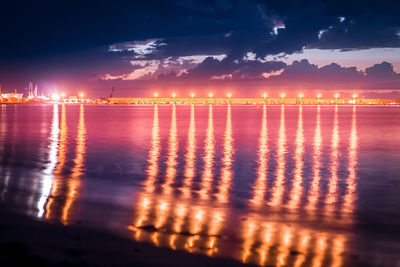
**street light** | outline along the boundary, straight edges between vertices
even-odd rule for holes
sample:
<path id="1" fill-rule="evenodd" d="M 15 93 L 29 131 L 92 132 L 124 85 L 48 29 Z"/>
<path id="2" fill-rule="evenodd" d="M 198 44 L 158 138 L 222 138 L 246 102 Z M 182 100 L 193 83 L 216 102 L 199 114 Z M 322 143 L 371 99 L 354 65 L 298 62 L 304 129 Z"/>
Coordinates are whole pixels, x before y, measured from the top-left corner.
<path id="1" fill-rule="evenodd" d="M 210 104 L 213 96 L 213 93 L 210 92 L 208 96 L 209 96 L 210 100 Z"/>
<path id="2" fill-rule="evenodd" d="M 356 99 L 358 96 L 357 92 L 356 94 L 355 92 L 353 95 L 353 99 L 354 105 L 356 103 Z"/>
<path id="3" fill-rule="evenodd" d="M 338 101 L 338 97 L 340 97 L 340 94 L 338 93 L 335 94 L 336 104 Z"/>
<path id="4" fill-rule="evenodd" d="M 194 93 L 191 93 L 192 103 L 193 105 L 193 99 L 195 95 Z"/>
<path id="5" fill-rule="evenodd" d="M 228 100 L 229 98 L 228 104 L 230 104 L 230 102 L 232 94 L 230 93 L 231 92 L 227 93 Z"/>
<path id="6" fill-rule="evenodd" d="M 157 103 L 158 93 L 156 92 L 155 91 L 153 95 L 155 99 L 154 101 L 156 105 L 157 104 L 156 101 Z"/>
<path id="7" fill-rule="evenodd" d="M 304 96 L 303 92 L 302 94 L 301 92 L 299 95 L 300 101 L 300 105 L 301 103 L 301 101 Z"/>
<path id="8" fill-rule="evenodd" d="M 79 96 L 82 100 L 84 96 L 84 94 L 83 93 L 79 93 Z"/>
<path id="9" fill-rule="evenodd" d="M 321 96 L 322 98 L 322 94 L 320 93 L 317 94 L 318 104 L 320 101 Z"/>
<path id="10" fill-rule="evenodd" d="M 283 104 L 284 99 L 286 95 L 285 93 L 281 93 L 282 103 Z"/>
<path id="11" fill-rule="evenodd" d="M 174 92 L 173 91 L 172 96 L 174 100 L 173 100 L 175 104 L 176 93 Z"/>

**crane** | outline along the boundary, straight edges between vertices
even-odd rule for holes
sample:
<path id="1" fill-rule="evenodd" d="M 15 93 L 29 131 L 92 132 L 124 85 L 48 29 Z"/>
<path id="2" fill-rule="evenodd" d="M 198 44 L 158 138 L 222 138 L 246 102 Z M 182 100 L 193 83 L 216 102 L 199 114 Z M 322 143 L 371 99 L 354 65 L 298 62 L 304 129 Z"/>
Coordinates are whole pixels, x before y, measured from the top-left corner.
<path id="1" fill-rule="evenodd" d="M 115 86 L 113 86 L 111 90 L 111 92 L 107 100 L 108 104 L 110 102 L 112 97 L 115 90 Z"/>

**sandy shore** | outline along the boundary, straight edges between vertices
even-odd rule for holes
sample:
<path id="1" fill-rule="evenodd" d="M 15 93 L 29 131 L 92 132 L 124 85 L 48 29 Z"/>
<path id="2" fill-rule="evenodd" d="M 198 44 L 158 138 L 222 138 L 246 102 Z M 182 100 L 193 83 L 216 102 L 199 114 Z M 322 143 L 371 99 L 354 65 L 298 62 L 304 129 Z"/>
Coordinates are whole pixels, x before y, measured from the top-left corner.
<path id="1" fill-rule="evenodd" d="M 0 223 L 0 266 L 192 266 L 245 266 L 234 260 L 222 258 L 212 258 L 202 255 L 192 254 L 182 251 L 175 251 L 170 249 L 154 247 L 149 244 L 140 243 L 108 233 L 83 228 L 75 226 L 66 226 L 39 221 L 22 215 L 16 214 L 0 207 L 1 218 Z"/>

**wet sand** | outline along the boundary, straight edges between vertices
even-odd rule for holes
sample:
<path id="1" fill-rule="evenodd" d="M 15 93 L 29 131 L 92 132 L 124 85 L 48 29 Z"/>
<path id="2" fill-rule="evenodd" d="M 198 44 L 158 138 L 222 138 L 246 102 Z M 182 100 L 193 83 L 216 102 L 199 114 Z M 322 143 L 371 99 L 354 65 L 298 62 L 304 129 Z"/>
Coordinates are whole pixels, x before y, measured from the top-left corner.
<path id="1" fill-rule="evenodd" d="M 0 207 L 1 218 L 0 223 L 0 266 L 194 266 L 250 266 L 230 259 L 220 258 L 211 258 L 203 255 L 193 254 L 182 251 L 176 251 L 166 248 L 160 248 L 144 243 L 140 243 L 108 233 L 77 226 L 67 226 L 40 221 L 8 211 L 4 207 Z"/>

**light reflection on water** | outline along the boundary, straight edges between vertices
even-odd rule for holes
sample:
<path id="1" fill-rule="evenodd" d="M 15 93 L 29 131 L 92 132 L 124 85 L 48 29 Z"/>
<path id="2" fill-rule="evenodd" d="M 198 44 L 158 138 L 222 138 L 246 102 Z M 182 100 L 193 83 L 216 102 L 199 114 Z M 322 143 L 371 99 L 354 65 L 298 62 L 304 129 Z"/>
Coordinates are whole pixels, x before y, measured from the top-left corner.
<path id="1" fill-rule="evenodd" d="M 84 105 L 81 103 L 80 107 L 78 128 L 77 130 L 76 141 L 75 156 L 73 160 L 73 166 L 71 169 L 71 173 L 70 178 L 68 182 L 69 187 L 68 190 L 66 202 L 62 214 L 62 219 L 61 219 L 64 224 L 67 224 L 75 201 L 78 196 L 80 188 L 81 182 L 80 180 L 83 173 L 84 168 L 84 164 L 86 149 L 86 131 L 84 115 Z"/>
<path id="2" fill-rule="evenodd" d="M 190 197 L 193 180 L 195 176 L 195 171 L 196 149 L 196 139 L 195 112 L 195 108 L 192 104 L 190 112 L 190 121 L 187 140 L 187 146 L 186 150 L 185 159 L 184 183 L 181 190 L 185 198 Z"/>
<path id="3" fill-rule="evenodd" d="M 319 105 L 317 108 L 316 123 L 314 139 L 313 148 L 313 168 L 312 173 L 313 177 L 311 183 L 307 200 L 306 208 L 311 214 L 315 214 L 317 207 L 318 201 L 320 194 L 320 189 L 319 185 L 321 177 L 320 169 L 321 167 L 321 147 L 322 143 L 321 128 L 321 109 Z"/>
<path id="4" fill-rule="evenodd" d="M 158 246 L 168 246 L 173 249 L 183 249 L 193 252 L 201 252 L 211 256 L 225 250 L 228 243 L 223 241 L 222 226 L 230 215 L 230 207 L 223 205 L 229 201 L 233 173 L 231 169 L 234 155 L 231 106 L 227 105 L 221 173 L 216 186 L 217 192 L 214 197 L 211 188 L 214 173 L 213 168 L 215 153 L 213 107 L 209 105 L 207 131 L 204 143 L 204 168 L 201 178 L 200 199 L 194 198 L 195 194 L 190 194 L 193 173 L 195 146 L 194 113 L 195 107 L 191 106 L 191 111 L 187 147 L 186 163 L 190 171 L 185 170 L 186 174 L 181 196 L 171 195 L 171 190 L 149 197 L 157 200 L 139 202 L 139 219 L 128 228 L 134 232 L 135 240 L 151 242 Z M 263 214 L 263 205 L 283 208 L 283 198 L 286 189 L 285 182 L 285 158 L 286 150 L 285 107 L 281 105 L 277 150 L 277 164 L 276 177 L 270 191 L 271 197 L 270 201 L 266 201 L 268 160 L 267 106 L 263 106 L 261 129 L 259 140 L 257 178 L 253 187 L 252 197 L 249 201 L 250 211 L 241 225 L 241 241 L 230 255 L 246 263 L 256 263 L 262 265 L 324 266 L 328 264 L 332 266 L 341 266 L 346 243 L 345 234 L 337 234 L 318 230 L 291 223 L 282 223 L 277 219 L 280 215 L 274 217 L 269 214 Z M 295 145 L 295 152 L 293 156 L 295 160 L 294 174 L 286 205 L 289 210 L 301 209 L 301 204 L 304 187 L 303 175 L 304 141 L 303 118 L 303 107 L 299 105 Z M 314 158 L 316 162 L 310 195 L 307 200 L 308 210 L 316 211 L 319 193 L 320 165 L 319 159 L 321 142 L 320 109 L 318 105 L 316 127 L 314 141 Z M 338 146 L 338 108 L 334 108 L 334 124 L 331 144 L 331 176 L 335 178 L 328 186 L 328 195 L 324 204 L 325 209 L 337 203 L 328 197 L 334 198 L 337 190 Z M 174 105 L 169 141 L 176 145 L 176 113 Z M 356 111 L 354 107 L 351 138 L 354 142 L 355 118 Z M 291 217 L 292 220 L 301 221 L 303 213 L 295 213 L 297 218 Z M 158 143 L 153 142 L 150 151 L 159 150 Z M 167 158 L 167 173 L 177 173 L 175 168 L 172 172 Z M 154 187 L 146 181 L 143 192 L 150 192 L 146 187 Z M 168 155 L 176 159 L 176 150 Z M 158 110 L 156 106 L 154 118 L 158 118 Z M 356 153 L 354 143 L 350 155 Z M 355 167 L 357 163 L 353 158 L 351 166 Z M 329 211 L 323 218 L 333 215 Z M 353 181 L 352 186 L 353 193 L 356 186 Z M 151 163 L 152 151 L 148 155 Z M 145 221 L 142 214 L 148 214 Z M 350 171 L 351 175 L 356 175 L 355 171 Z M 169 148 L 178 146 L 169 144 Z M 167 187 L 172 187 L 170 181 Z"/>
<path id="5" fill-rule="evenodd" d="M 60 124 L 60 131 L 58 147 L 57 164 L 54 171 L 54 182 L 52 183 L 51 194 L 52 197 L 49 198 L 46 205 L 46 211 L 45 217 L 48 221 L 56 217 L 51 213 L 58 208 L 53 206 L 56 205 L 55 196 L 60 195 L 61 187 L 60 179 L 56 178 L 62 174 L 65 167 L 66 162 L 67 144 L 67 131 L 66 116 L 66 112 L 65 105 L 62 105 L 61 117 Z"/>
<path id="6" fill-rule="evenodd" d="M 58 148 L 57 148 L 59 140 L 59 131 L 60 133 L 59 126 L 58 105 L 55 104 L 53 107 L 53 116 L 51 128 L 51 134 L 49 140 L 50 142 L 48 156 L 48 162 L 44 171 L 44 175 L 42 177 L 43 181 L 43 185 L 41 191 L 41 196 L 38 202 L 38 212 L 37 216 L 42 217 L 45 211 L 44 208 L 51 191 L 53 174 L 55 168 L 57 164 L 57 153 Z"/>
<path id="7" fill-rule="evenodd" d="M 334 111 L 334 118 L 332 136 L 331 140 L 330 169 L 330 176 L 328 186 L 328 193 L 327 193 L 324 205 L 324 210 L 326 214 L 325 218 L 330 219 L 333 215 L 333 213 L 337 199 L 338 181 L 338 174 L 337 176 L 339 161 L 339 141 L 338 118 L 338 108 L 336 104 Z"/>
<path id="8" fill-rule="evenodd" d="M 273 186 L 271 190 L 271 198 L 268 204 L 272 206 L 278 206 L 280 209 L 280 204 L 282 204 L 282 199 L 284 191 L 285 174 L 286 158 L 285 160 L 286 150 L 286 143 L 285 120 L 285 106 L 281 104 L 280 121 L 279 132 L 277 144 L 277 165 L 276 178 Z"/>
<path id="9" fill-rule="evenodd" d="M 204 147 L 204 151 L 205 151 L 203 159 L 204 161 L 204 167 L 201 180 L 201 188 L 199 193 L 202 199 L 208 199 L 210 195 L 211 185 L 213 177 L 213 173 L 214 155 L 215 154 L 214 147 L 215 149 L 213 118 L 213 109 L 212 105 L 209 105 L 208 119 L 208 123 L 206 133 L 206 139 Z"/>
<path id="10" fill-rule="evenodd" d="M 359 194 L 359 144 L 358 115 L 360 107 L 344 107 L 262 106 L 253 111 L 255 115 L 247 123 L 239 113 L 254 107 L 211 106 L 165 107 L 155 105 L 145 109 L 148 134 L 146 149 L 142 147 L 131 147 L 138 150 L 137 158 L 148 152 L 144 162 L 143 177 L 139 187 L 130 185 L 128 180 L 122 180 L 129 194 L 134 195 L 126 210 L 120 212 L 128 215 L 119 218 L 135 240 L 160 246 L 213 256 L 228 256 L 243 262 L 279 266 L 336 266 L 349 265 L 349 256 L 345 253 L 355 249 L 350 243 L 355 242 L 352 228 L 356 228 Z M 50 120 L 46 153 L 47 159 L 33 184 L 40 184 L 36 192 L 28 193 L 23 204 L 28 214 L 34 214 L 47 220 L 70 224 L 78 218 L 85 218 L 85 199 L 93 194 L 89 186 L 104 183 L 101 179 L 91 182 L 93 160 L 102 161 L 97 157 L 93 158 L 88 134 L 94 122 L 87 123 L 87 111 L 91 106 L 76 106 L 54 105 L 50 114 L 41 116 Z M 2 161 L 4 167 L 1 171 L 1 200 L 8 205 L 22 204 L 15 196 L 24 193 L 19 191 L 20 181 L 13 182 L 13 169 Z M 2 154 L 7 153 L 15 158 L 17 131 L 14 124 L 9 125 L 8 108 L 2 107 L 0 130 Z M 248 131 L 257 143 L 256 147 L 245 147 L 239 133 Z M 249 166 L 243 166 L 243 157 L 250 156 L 243 151 L 254 153 L 254 170 Z M 253 127 L 249 130 L 236 125 L 253 122 Z M 128 174 L 130 180 L 138 179 L 141 174 Z M 11 147 L 6 143 L 11 128 Z M 247 168 L 246 176 L 238 175 L 239 171 Z M 112 204 L 118 205 L 114 196 L 109 196 Z M 249 189 L 237 187 L 246 183 Z M 133 158 L 118 158 L 124 162 Z M 102 134 L 93 131 L 90 136 Z M 74 108 L 77 113 L 68 113 Z M 121 144 L 115 139 L 116 147 Z M 293 117 L 296 125 L 291 125 Z M 106 154 L 101 157 L 113 157 Z M 242 117 L 235 121 L 235 116 Z"/>
<path id="11" fill-rule="evenodd" d="M 268 108 L 264 104 L 263 108 L 261 132 L 259 140 L 258 155 L 258 165 L 257 178 L 253 190 L 253 195 L 252 202 L 256 207 L 260 207 L 263 204 L 267 188 L 267 177 L 268 159 L 267 155 L 269 151 L 268 146 L 268 141 L 267 118 L 267 114 L 266 109 Z"/>
<path id="12" fill-rule="evenodd" d="M 47 193 L 45 196 L 47 199 L 46 210 L 44 215 L 47 220 L 58 220 L 67 225 L 71 216 L 71 212 L 74 203 L 79 194 L 79 190 L 81 182 L 80 179 L 83 174 L 86 149 L 86 131 L 84 115 L 84 105 L 80 105 L 79 120 L 77 127 L 75 154 L 73 160 L 73 164 L 70 175 L 62 175 L 67 161 L 66 156 L 68 149 L 66 114 L 66 109 L 65 105 L 62 105 L 60 128 L 56 135 L 60 136 L 54 136 L 51 145 L 57 147 L 56 153 L 50 154 L 56 159 L 52 173 L 48 174 L 54 181 L 51 185 L 51 197 Z M 58 119 L 58 110 L 57 105 L 53 105 L 55 111 L 53 117 Z M 59 126 L 57 121 L 52 127 L 55 125 Z"/>

